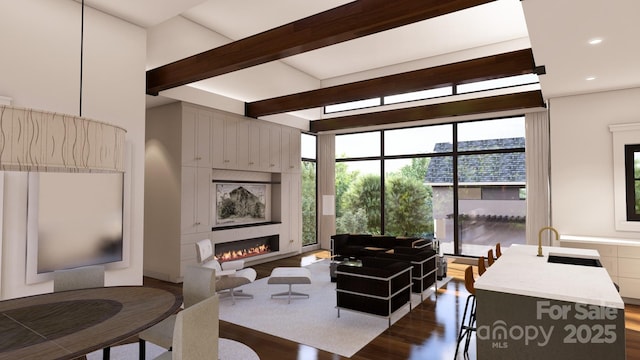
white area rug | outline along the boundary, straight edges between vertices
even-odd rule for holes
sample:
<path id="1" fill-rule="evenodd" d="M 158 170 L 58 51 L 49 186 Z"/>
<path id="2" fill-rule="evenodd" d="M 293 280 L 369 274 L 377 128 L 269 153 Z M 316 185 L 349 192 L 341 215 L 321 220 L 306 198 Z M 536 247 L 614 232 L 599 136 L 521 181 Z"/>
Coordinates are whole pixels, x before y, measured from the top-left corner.
<path id="1" fill-rule="evenodd" d="M 310 294 L 310 298 L 293 298 L 289 305 L 286 297 L 271 299 L 271 294 L 287 291 L 288 285 L 267 285 L 267 278 L 261 279 L 242 287 L 243 291 L 254 295 L 254 299 L 237 299 L 234 306 L 229 298 L 221 299 L 219 316 L 222 320 L 340 355 L 344 357 L 350 357 L 388 328 L 388 319 L 345 310 L 340 310 L 340 318 L 337 317 L 335 283 L 330 282 L 329 269 L 329 260 L 325 260 L 306 266 L 311 272 L 312 285 L 294 285 L 292 291 Z M 408 304 L 393 315 L 391 319 L 393 323 L 409 312 Z M 412 304 L 416 307 L 420 302 L 420 296 L 412 293 Z M 425 299 L 433 292 L 433 288 L 424 293 Z M 447 281 L 438 281 L 439 287 Z"/>
<path id="2" fill-rule="evenodd" d="M 224 360 L 259 360 L 257 353 L 247 346 L 239 342 L 233 340 L 221 338 L 219 341 L 219 359 Z M 110 360 L 133 360 L 138 359 L 139 351 L 138 342 L 124 345 L 111 347 Z M 151 343 L 147 341 L 145 359 L 153 359 L 167 350 Z M 102 360 L 102 350 L 87 354 L 87 360 Z"/>

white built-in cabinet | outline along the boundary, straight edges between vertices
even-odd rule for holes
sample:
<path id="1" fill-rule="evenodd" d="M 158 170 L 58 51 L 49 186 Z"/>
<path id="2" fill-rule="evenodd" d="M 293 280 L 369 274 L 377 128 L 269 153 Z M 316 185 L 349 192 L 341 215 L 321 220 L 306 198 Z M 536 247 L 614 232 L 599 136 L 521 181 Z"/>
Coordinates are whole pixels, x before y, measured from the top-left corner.
<path id="1" fill-rule="evenodd" d="M 620 289 L 620 295 L 625 298 L 640 300 L 640 243 L 627 240 L 621 240 L 613 239 L 609 241 L 600 241 L 585 237 L 583 241 L 579 239 L 565 240 L 561 240 L 561 247 L 581 248 L 597 250 L 600 256 L 600 261 L 603 266 L 608 272 L 613 282 L 619 285 Z"/>
<path id="2" fill-rule="evenodd" d="M 144 180 L 162 185 L 145 187 L 145 196 L 154 201 L 145 202 L 145 257 L 162 258 L 162 261 L 145 261 L 145 275 L 165 280 L 181 282 L 185 267 L 196 262 L 195 242 L 202 239 L 214 239 L 219 242 L 221 236 L 238 236 L 243 232 L 252 233 L 251 229 L 212 231 L 212 183 L 215 172 L 233 173 L 234 181 L 252 180 L 258 174 L 269 174 L 270 179 L 282 179 L 272 186 L 280 192 L 272 206 L 272 220 L 280 223 L 265 228 L 280 229 L 280 253 L 301 252 L 302 231 L 301 220 L 300 130 L 281 125 L 187 103 L 175 103 L 147 109 L 147 133 L 147 157 L 145 168 L 155 167 L 157 173 L 171 171 L 175 174 Z M 178 193 L 177 203 L 170 194 Z M 179 219 L 175 219 L 176 210 L 179 206 Z M 149 148 L 150 141 L 154 149 Z"/>
<path id="3" fill-rule="evenodd" d="M 237 170 L 257 171 L 274 173 L 285 172 L 300 172 L 300 130 L 259 120 L 249 119 L 238 115 L 214 113 L 211 117 L 211 162 L 213 168 Z"/>

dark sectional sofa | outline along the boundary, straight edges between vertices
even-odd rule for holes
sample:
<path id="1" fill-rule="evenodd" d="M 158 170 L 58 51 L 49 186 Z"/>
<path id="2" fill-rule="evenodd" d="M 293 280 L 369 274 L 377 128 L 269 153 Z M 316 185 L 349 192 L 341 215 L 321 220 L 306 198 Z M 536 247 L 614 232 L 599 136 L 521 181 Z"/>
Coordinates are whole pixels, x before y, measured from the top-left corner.
<path id="1" fill-rule="evenodd" d="M 337 265 L 337 279 L 336 288 L 338 316 L 340 316 L 340 309 L 344 309 L 368 313 L 388 318 L 390 327 L 392 313 L 408 303 L 410 304 L 412 281 L 412 266 L 406 263 L 390 259 L 371 257 L 362 257 L 362 267 L 343 265 Z"/>
<path id="2" fill-rule="evenodd" d="M 332 248 L 331 246 L 332 254 L 338 257 L 361 257 L 370 256 L 399 247 L 416 247 L 417 244 L 430 244 L 430 240 L 426 240 L 418 237 L 400 237 L 385 235 L 357 234 L 337 234 L 331 236 Z"/>
<path id="3" fill-rule="evenodd" d="M 436 283 L 437 272 L 436 265 L 437 258 L 436 253 L 431 246 L 431 241 L 418 238 L 398 238 L 391 236 L 382 236 L 342 234 L 332 236 L 332 253 L 336 256 L 333 264 L 336 268 L 335 274 L 338 308 L 354 310 L 391 318 L 391 314 L 409 301 L 411 292 L 419 293 L 422 300 L 424 291 Z M 362 267 L 350 265 L 340 265 L 340 260 L 345 258 L 358 259 L 362 261 Z"/>
<path id="4" fill-rule="evenodd" d="M 403 262 L 413 267 L 412 273 L 413 283 L 412 292 L 421 294 L 421 300 L 423 292 L 436 283 L 437 271 L 437 257 L 435 251 L 430 246 L 421 248 L 401 247 L 395 247 L 393 253 L 380 253 L 375 256 Z"/>

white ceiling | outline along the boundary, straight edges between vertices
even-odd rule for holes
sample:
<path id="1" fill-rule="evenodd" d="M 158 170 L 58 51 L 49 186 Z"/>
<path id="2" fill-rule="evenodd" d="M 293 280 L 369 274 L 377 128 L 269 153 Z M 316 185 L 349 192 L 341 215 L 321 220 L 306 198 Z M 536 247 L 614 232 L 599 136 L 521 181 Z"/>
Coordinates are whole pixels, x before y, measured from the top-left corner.
<path id="1" fill-rule="evenodd" d="M 500 0 L 484 5 L 331 46 L 191 84 L 191 89 L 198 89 L 242 101 L 253 101 L 337 84 L 529 47 L 533 49 L 536 65 L 545 65 L 547 74 L 540 77 L 544 98 L 640 86 L 640 23 L 636 20 L 640 11 L 640 0 L 585 0 L 581 1 L 535 0 Z M 343 0 L 305 1 L 295 0 L 135 0 L 84 0 L 87 5 L 148 29 L 148 68 L 156 67 L 296 20 L 350 2 Z M 168 100 L 148 96 L 148 107 Z M 597 36 L 604 41 L 598 45 L 589 45 L 588 41 Z"/>

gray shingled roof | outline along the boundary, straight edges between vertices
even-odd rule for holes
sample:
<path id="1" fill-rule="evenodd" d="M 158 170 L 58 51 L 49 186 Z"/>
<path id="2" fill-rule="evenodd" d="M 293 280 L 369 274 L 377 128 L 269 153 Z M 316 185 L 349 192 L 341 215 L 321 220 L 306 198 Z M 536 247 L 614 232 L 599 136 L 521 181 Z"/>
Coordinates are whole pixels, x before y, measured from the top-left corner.
<path id="1" fill-rule="evenodd" d="M 458 163 L 459 181 L 463 183 L 495 183 L 526 182 L 525 157 L 524 151 L 515 153 L 486 154 L 478 155 L 464 155 L 458 157 Z M 425 179 L 426 183 L 453 183 L 453 176 L 452 156 L 434 157 L 430 161 Z M 525 144 L 525 138 L 507 138 L 501 139 L 462 141 L 458 143 L 459 149 L 464 151 L 475 150 L 523 148 Z M 451 151 L 452 143 L 437 143 L 434 149 L 435 152 Z"/>

